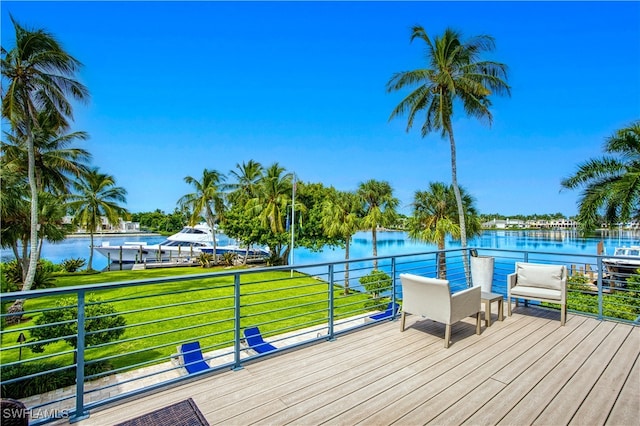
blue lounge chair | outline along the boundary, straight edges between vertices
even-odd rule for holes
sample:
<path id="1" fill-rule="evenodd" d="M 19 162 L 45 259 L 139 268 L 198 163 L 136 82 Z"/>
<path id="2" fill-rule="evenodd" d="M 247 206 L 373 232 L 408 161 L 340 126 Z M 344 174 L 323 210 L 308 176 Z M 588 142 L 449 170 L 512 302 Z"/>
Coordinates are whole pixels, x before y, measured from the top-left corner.
<path id="1" fill-rule="evenodd" d="M 387 307 L 385 311 L 377 314 L 371 315 L 369 317 L 370 319 L 375 321 L 380 320 L 387 319 L 391 319 L 394 315 L 399 309 L 399 305 L 395 302 L 389 302 Z"/>
<path id="2" fill-rule="evenodd" d="M 191 374 L 206 370 L 210 368 L 208 364 L 204 361 L 199 342 L 197 341 L 195 342 L 185 343 L 180 346 L 180 355 L 182 355 L 184 366 L 190 375 Z"/>
<path id="3" fill-rule="evenodd" d="M 259 354 L 265 353 L 276 350 L 276 347 L 264 341 L 261 335 L 261 333 L 258 327 L 252 327 L 244 329 L 244 334 L 248 347 L 253 350 Z"/>

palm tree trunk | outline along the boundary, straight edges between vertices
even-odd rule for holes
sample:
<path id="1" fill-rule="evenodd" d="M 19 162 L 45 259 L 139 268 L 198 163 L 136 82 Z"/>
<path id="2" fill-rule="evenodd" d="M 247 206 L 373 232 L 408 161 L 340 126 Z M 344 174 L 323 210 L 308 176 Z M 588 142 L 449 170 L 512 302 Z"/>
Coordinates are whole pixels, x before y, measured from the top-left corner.
<path id="1" fill-rule="evenodd" d="M 87 269 L 89 271 L 93 270 L 92 269 L 92 264 L 94 248 L 94 235 L 93 231 L 90 231 L 90 252 Z"/>
<path id="2" fill-rule="evenodd" d="M 31 195 L 30 218 L 30 244 L 29 263 L 27 273 L 21 290 L 26 291 L 30 290 L 33 284 L 38 259 L 37 257 L 38 253 L 37 249 L 38 237 L 38 194 L 35 176 L 35 152 L 32 134 L 28 123 L 27 126 L 27 140 L 28 162 L 28 178 Z"/>
<path id="3" fill-rule="evenodd" d="M 451 125 L 452 124 L 448 123 L 450 143 L 451 155 L 452 185 L 454 190 L 458 212 L 461 237 L 461 243 L 465 275 L 467 286 L 471 286 L 470 275 L 470 269 L 468 255 L 467 251 L 465 250 L 467 246 L 467 238 L 465 218 L 461 195 L 457 179 L 457 168 L 456 149 L 454 137 Z"/>
<path id="4" fill-rule="evenodd" d="M 30 218 L 30 232 L 29 255 L 29 261 L 26 273 L 23 280 L 22 291 L 26 291 L 30 290 L 34 282 L 38 259 L 38 252 L 37 248 L 38 244 L 38 194 L 35 176 L 35 150 L 29 122 L 25 125 L 27 132 L 28 170 L 28 179 L 31 195 Z M 6 324 L 15 324 L 21 321 L 24 303 L 25 299 L 17 299 L 7 311 L 9 313 L 18 315 L 7 317 Z"/>
<path id="5" fill-rule="evenodd" d="M 446 260 L 446 255 L 444 251 L 445 247 L 445 236 L 443 235 L 438 241 L 438 250 L 440 251 L 438 254 L 438 278 L 446 280 L 447 271 Z"/>
<path id="6" fill-rule="evenodd" d="M 215 226 L 215 220 L 212 214 L 209 210 L 208 215 L 207 222 L 209 226 L 211 229 L 212 237 L 213 251 L 214 265 L 218 265 L 217 243 L 216 233 Z"/>
<path id="7" fill-rule="evenodd" d="M 377 250 L 377 231 L 376 226 L 375 224 L 372 228 L 372 237 L 373 251 L 373 255 L 375 259 L 373 261 L 373 269 L 376 270 L 378 269 Z"/>

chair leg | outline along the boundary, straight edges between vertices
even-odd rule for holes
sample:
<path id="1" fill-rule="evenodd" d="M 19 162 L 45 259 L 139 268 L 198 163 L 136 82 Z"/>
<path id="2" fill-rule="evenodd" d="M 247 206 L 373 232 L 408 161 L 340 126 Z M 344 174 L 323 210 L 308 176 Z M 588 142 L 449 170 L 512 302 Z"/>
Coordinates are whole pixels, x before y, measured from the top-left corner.
<path id="1" fill-rule="evenodd" d="M 509 297 L 507 298 L 508 312 L 508 316 L 511 316 L 512 314 L 511 298 Z"/>
<path id="2" fill-rule="evenodd" d="M 401 319 L 400 323 L 401 331 L 402 333 L 405 329 L 405 322 L 406 312 L 403 311 L 401 314 Z"/>
<path id="3" fill-rule="evenodd" d="M 481 334 L 481 315 L 479 311 L 476 315 L 476 334 L 479 335 Z"/>
<path id="4" fill-rule="evenodd" d="M 566 304 L 562 304 L 564 305 L 561 305 L 561 326 L 564 326 L 566 321 L 566 315 L 567 311 Z"/>
<path id="5" fill-rule="evenodd" d="M 449 344 L 451 332 L 451 326 L 450 324 L 446 324 L 445 331 L 445 338 L 444 347 L 447 348 L 449 347 Z"/>

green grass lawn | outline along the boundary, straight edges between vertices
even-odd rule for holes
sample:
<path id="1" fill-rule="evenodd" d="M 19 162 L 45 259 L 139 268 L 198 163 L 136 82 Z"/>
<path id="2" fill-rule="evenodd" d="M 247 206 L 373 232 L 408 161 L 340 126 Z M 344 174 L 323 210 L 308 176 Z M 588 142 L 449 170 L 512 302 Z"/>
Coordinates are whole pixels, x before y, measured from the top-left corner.
<path id="1" fill-rule="evenodd" d="M 234 338 L 234 289 L 232 276 L 213 276 L 182 281 L 97 291 L 92 293 L 113 305 L 118 313 L 125 317 L 127 325 L 125 333 L 118 341 L 87 348 L 85 355 L 86 360 L 108 359 L 114 369 L 129 369 L 164 361 L 176 351 L 176 343 L 198 339 L 205 350 L 232 346 Z M 264 335 L 276 334 L 327 322 L 328 310 L 328 284 L 306 275 L 284 272 L 264 271 L 241 276 L 241 328 L 259 324 Z M 56 281 L 57 287 L 90 285 L 111 282 L 117 282 L 199 274 L 217 271 L 213 269 L 185 268 L 173 268 L 136 271 L 115 271 L 89 275 L 73 274 L 59 276 Z M 2 347 L 15 345 L 19 332 L 13 330 L 32 326 L 41 310 L 53 307 L 56 302 L 52 296 L 25 301 L 25 311 L 37 311 L 26 315 L 29 319 L 20 325 L 4 329 Z M 339 296 L 341 290 L 335 289 L 335 318 L 346 317 L 363 308 L 367 295 L 354 292 L 348 296 Z M 22 352 L 22 360 L 54 354 L 50 359 L 36 362 L 43 363 L 55 360 L 66 365 L 73 363 L 72 354 L 55 355 L 73 349 L 66 342 L 61 341 L 45 346 L 44 354 L 36 354 L 25 348 Z M 18 360 L 18 350 L 2 351 L 2 363 Z M 29 342 L 29 332 L 25 331 Z"/>

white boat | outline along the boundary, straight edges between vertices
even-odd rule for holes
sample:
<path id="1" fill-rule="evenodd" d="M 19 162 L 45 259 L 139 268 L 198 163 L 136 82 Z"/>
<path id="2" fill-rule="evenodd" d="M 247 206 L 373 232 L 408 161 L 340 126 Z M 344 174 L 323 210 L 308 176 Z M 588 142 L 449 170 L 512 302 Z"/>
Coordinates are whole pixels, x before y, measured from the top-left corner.
<path id="1" fill-rule="evenodd" d="M 603 258 L 602 261 L 610 274 L 615 279 L 619 279 L 625 281 L 631 274 L 637 274 L 637 270 L 640 269 L 640 246 L 630 246 L 628 247 L 619 247 L 615 249 L 614 254 L 617 257 L 607 258 Z"/>
<path id="2" fill-rule="evenodd" d="M 109 259 L 113 263 L 128 263 L 161 262 L 173 261 L 178 262 L 188 262 L 194 260 L 204 251 L 208 249 L 209 254 L 213 252 L 213 234 L 210 227 L 204 223 L 194 226 L 186 226 L 179 232 L 170 236 L 164 241 L 158 244 L 148 244 L 144 242 L 126 242 L 122 245 L 114 246 L 104 241 L 101 246 L 94 247 L 96 251 Z M 246 254 L 246 249 L 235 244 L 216 245 L 216 253 L 220 254 L 231 251 L 240 255 Z M 252 255 L 266 257 L 270 254 L 266 249 L 253 249 Z M 217 241 L 228 238 L 226 236 L 216 233 Z"/>

